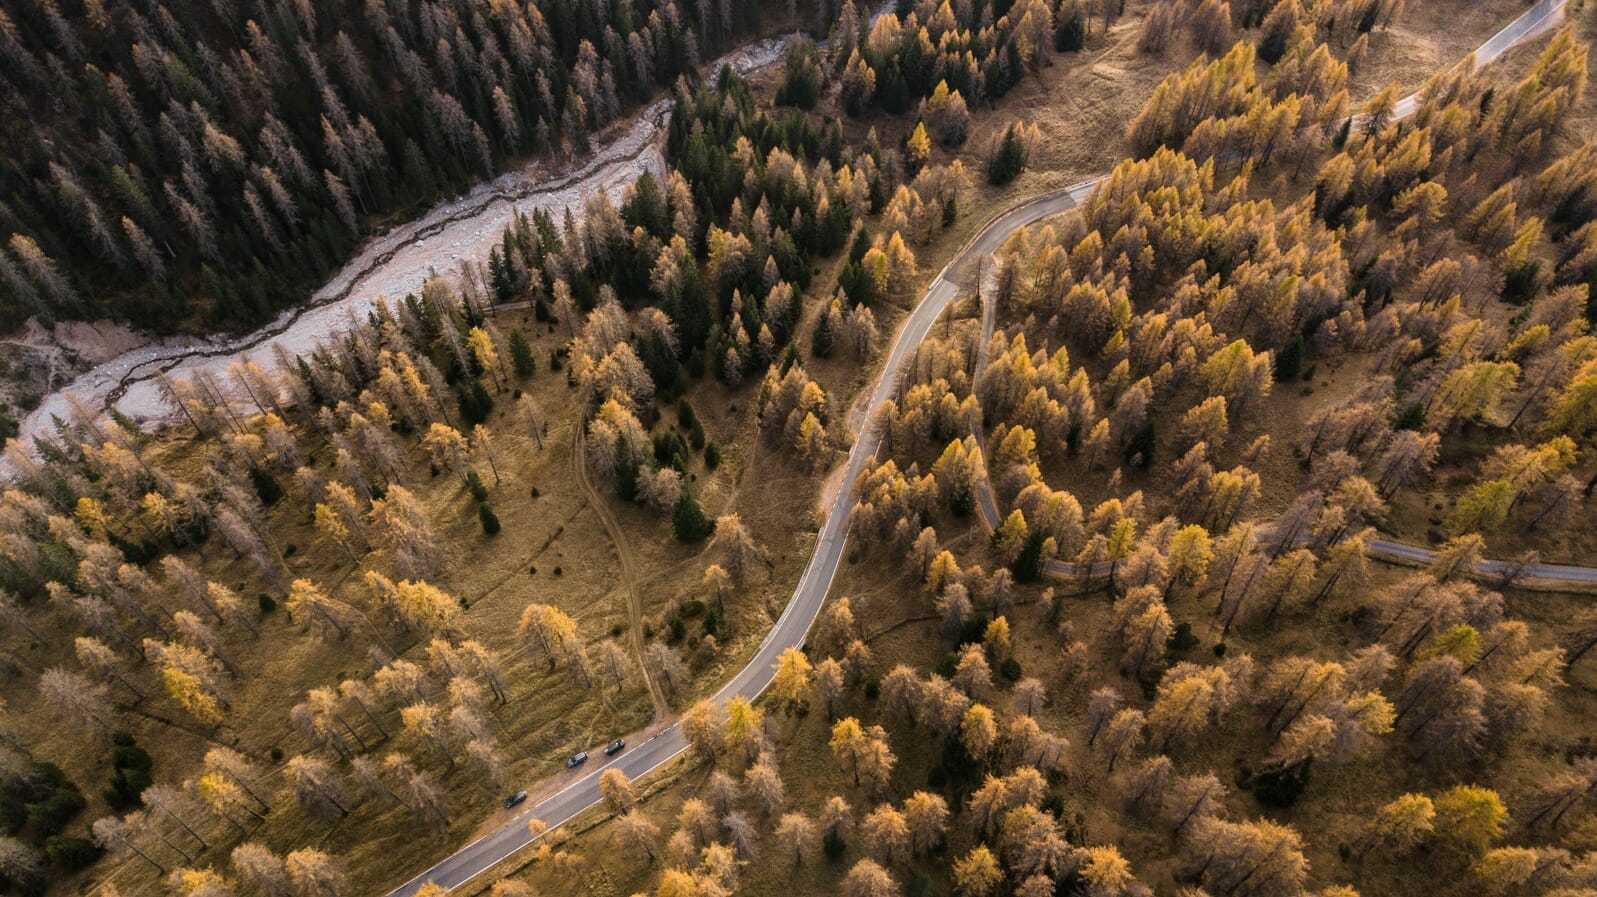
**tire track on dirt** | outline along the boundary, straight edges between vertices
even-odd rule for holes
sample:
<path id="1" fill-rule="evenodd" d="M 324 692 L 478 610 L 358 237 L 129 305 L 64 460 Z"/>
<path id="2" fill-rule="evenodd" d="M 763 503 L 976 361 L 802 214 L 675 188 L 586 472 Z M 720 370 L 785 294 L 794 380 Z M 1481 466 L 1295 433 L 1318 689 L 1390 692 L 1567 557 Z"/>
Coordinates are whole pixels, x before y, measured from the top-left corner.
<path id="1" fill-rule="evenodd" d="M 645 657 L 641 600 L 632 552 L 628 540 L 606 502 L 593 485 L 587 471 L 582 435 L 585 427 L 579 426 L 574 429 L 572 453 L 573 472 L 585 495 L 587 502 L 595 511 L 616 549 L 619 561 L 621 577 L 627 600 L 629 638 L 638 667 L 650 695 L 655 722 L 666 719 L 670 711 L 662 691 L 649 672 Z"/>

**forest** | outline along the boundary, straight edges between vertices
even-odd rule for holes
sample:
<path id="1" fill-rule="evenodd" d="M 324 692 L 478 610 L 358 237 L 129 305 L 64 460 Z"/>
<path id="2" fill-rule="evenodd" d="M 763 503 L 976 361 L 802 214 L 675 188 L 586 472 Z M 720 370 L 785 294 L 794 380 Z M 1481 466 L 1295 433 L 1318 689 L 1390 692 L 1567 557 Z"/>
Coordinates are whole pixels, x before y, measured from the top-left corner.
<path id="1" fill-rule="evenodd" d="M 0 49 L 9 61 L 0 74 L 0 104 L 18 127 L 0 138 L 0 229 L 7 243 L 0 255 L 0 328 L 13 329 L 26 317 L 119 318 L 147 330 L 248 328 L 268 320 L 344 264 L 366 235 L 533 155 L 566 161 L 585 151 L 592 134 L 732 46 L 781 22 L 827 29 L 835 9 L 799 4 L 557 0 L 530 3 L 404 2 L 45 0 L 0 9 Z"/>
<path id="2" fill-rule="evenodd" d="M 866 359 L 879 340 L 869 304 L 907 296 L 916 261 L 907 241 L 923 242 L 958 219 L 958 195 L 971 187 L 959 160 L 937 165 L 870 140 L 849 146 L 838 124 L 812 112 L 831 57 L 800 41 L 783 67 L 782 105 L 768 108 L 727 68 L 697 87 L 680 80 L 665 142 L 668 177 L 642 176 L 615 205 L 602 192 L 560 221 L 542 211 L 518 218 L 486 261 L 456 285 L 439 278 L 300 358 L 276 346 L 226 369 L 161 379 L 179 427 L 162 431 L 75 399 L 50 438 L 8 444 L 0 602 L 6 618 L 4 886 L 31 895 L 84 873 L 108 875 L 104 889 L 344 888 L 383 880 L 383 850 L 420 836 L 439 851 L 476 821 L 455 805 L 504 788 L 527 762 L 510 742 L 566 743 L 571 719 L 592 709 L 624 729 L 648 719 L 650 701 L 680 702 L 719 661 L 715 642 L 758 626 L 743 610 L 674 596 L 647 619 L 579 623 L 582 598 L 553 583 L 495 601 L 472 574 L 509 525 L 541 526 L 540 501 L 571 502 L 570 493 L 545 494 L 558 430 L 578 424 L 569 462 L 618 500 L 653 511 L 686 560 L 705 555 L 687 593 L 731 594 L 761 580 L 755 541 L 724 494 L 711 514 L 697 496 L 743 428 L 719 413 L 696 415 L 694 400 L 784 376 L 798 379 L 797 416 L 757 401 L 758 428 L 799 447 L 801 476 L 828 466 L 837 448 L 823 387 L 803 378 L 802 352 Z M 50 315 L 95 268 L 65 256 L 18 269 L 35 313 Z M 804 298 L 821 258 L 848 269 L 818 328 L 810 328 Z M 283 8 L 272 21 L 301 30 L 299 62 L 316 72 L 314 10 Z M 838 10 L 845 42 L 862 43 L 869 33 L 851 3 Z M 516 694 L 545 706 L 522 725 L 503 728 Z M 232 261 L 271 243 L 240 232 L 237 245 L 210 247 Z M 145 169 L 182 154 L 164 152 L 163 137 L 147 129 Z M 983 35 L 985 57 L 1004 60 L 1008 24 Z M 416 12 L 430 36 L 448 14 L 431 5 Z M 551 74 L 560 38 L 537 23 Z M 325 216 L 339 213 L 326 195 L 295 200 Z M 587 569 L 596 558 L 556 546 L 552 555 Z M 209 121 L 200 130 L 215 149 L 233 138 Z M 344 834 L 307 844 L 306 831 L 332 825 Z M 856 223 L 884 209 L 882 235 Z M 250 23 L 258 57 L 274 44 Z M 695 45 L 670 8 L 671 35 Z M 173 304 L 136 300 L 171 321 Z M 186 171 L 215 175 L 198 153 Z M 53 741 L 67 732 L 78 746 L 58 753 Z M 205 247 L 199 231 L 173 245 Z M 504 153 L 554 149 L 530 141 Z M 684 642 L 685 617 L 704 633 Z M 112 784 L 96 794 L 108 756 Z M 336 104 L 350 83 L 321 93 Z M 747 24 L 724 18 L 727 39 Z"/>
<path id="3" fill-rule="evenodd" d="M 15 476 L 0 499 L 0 893 L 221 897 L 487 894 L 1206 897 L 1597 894 L 1592 573 L 1597 416 L 1597 109 L 1587 87 L 1592 14 L 1572 3 L 1496 61 L 1405 56 L 1426 29 L 1457 14 L 1459 46 L 1478 46 L 1526 8 L 1380 0 L 926 0 L 883 7 L 600 2 L 178 8 L 40 1 L 6 18 L 8 102 L 41 112 L 46 80 L 81 85 L 7 163 L 7 282 L 30 315 L 205 315 L 242 325 L 300 298 L 369 232 L 531 155 L 580 155 L 590 134 L 661 91 L 675 98 L 660 139 L 665 168 L 571 208 L 517 214 L 485 257 L 376 307 L 304 355 L 271 345 L 226 366 L 163 374 L 165 425 L 74 399 L 49 436 L 5 446 Z M 763 652 L 822 554 L 829 508 L 848 536 L 822 605 L 754 691 L 721 690 Z M 1116 109 L 1085 172 L 1050 144 L 1061 110 Z M 771 69 L 746 77 L 706 61 L 752 36 L 807 25 Z M 422 869 L 508 831 L 524 839 L 451 890 Z M 680 739 L 681 752 L 633 777 L 622 764 L 656 737 Z M 564 792 L 586 788 L 592 805 L 543 818 Z M 528 804 L 491 809 L 525 786 Z"/>

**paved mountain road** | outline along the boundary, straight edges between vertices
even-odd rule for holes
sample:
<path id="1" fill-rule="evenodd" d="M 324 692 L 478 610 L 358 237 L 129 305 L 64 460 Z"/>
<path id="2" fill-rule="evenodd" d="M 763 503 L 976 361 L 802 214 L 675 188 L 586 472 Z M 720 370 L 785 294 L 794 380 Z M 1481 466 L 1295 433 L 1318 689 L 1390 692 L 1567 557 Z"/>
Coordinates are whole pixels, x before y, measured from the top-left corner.
<path id="1" fill-rule="evenodd" d="M 689 746 L 676 724 L 608 759 L 595 749 L 582 774 L 558 792 L 522 812 L 500 828 L 471 843 L 389 893 L 386 897 L 408 897 L 429 880 L 451 890 L 467 883 L 534 841 L 527 824 L 535 818 L 554 828 L 601 801 L 597 780 L 606 768 L 619 768 L 631 779 L 638 779 L 683 753 Z M 852 484 L 880 444 L 880 434 L 870 425 L 862 426 L 848 457 L 845 477 L 822 525 L 810 559 L 787 606 L 750 661 L 713 696 L 720 703 L 737 696 L 754 699 L 770 685 L 778 655 L 787 648 L 801 646 L 826 597 L 843 556 L 853 499 Z M 1020 203 L 995 217 L 943 268 L 901 326 L 871 392 L 867 412 L 895 395 L 905 367 L 936 321 L 961 292 L 956 282 L 977 259 L 993 253 L 1016 229 L 1069 209 L 1086 199 L 1103 179 L 1099 177 Z M 1561 19 L 1567 0 L 1542 0 L 1476 51 L 1477 66 L 1496 58 L 1509 48 L 1545 32 Z M 1577 582 L 1597 582 L 1597 569 L 1538 564 L 1537 575 Z M 1383 541 L 1374 544 L 1374 551 L 1423 561 L 1431 555 L 1427 549 Z M 996 526 L 998 509 L 989 490 L 982 489 L 979 503 L 983 517 Z M 1052 560 L 1047 572 L 1072 576 L 1074 566 Z M 991 332 L 991 313 L 984 308 L 984 329 Z M 1414 97 L 1404 98 L 1405 115 L 1415 107 Z M 1487 561 L 1482 565 L 1491 572 L 1501 562 Z"/>
<path id="2" fill-rule="evenodd" d="M 641 777 L 687 750 L 687 743 L 678 726 L 674 725 L 608 759 L 595 750 L 582 775 L 562 790 L 515 816 L 510 822 L 460 849 L 445 860 L 391 892 L 387 897 L 409 897 L 427 880 L 450 889 L 461 886 L 534 840 L 527 825 L 533 818 L 557 826 L 600 801 L 598 778 L 605 768 L 620 768 L 631 780 Z M 881 439 L 872 427 L 865 427 L 850 450 L 846 476 L 820 530 L 811 558 L 788 604 L 750 662 L 713 696 L 721 703 L 735 696 L 755 698 L 771 683 L 777 658 L 783 650 L 802 644 L 827 595 L 843 555 L 853 499 L 851 485 L 868 460 L 875 455 Z M 904 321 L 872 391 L 869 409 L 894 396 L 906 365 L 945 309 L 959 296 L 953 272 L 967 262 L 992 253 L 1015 229 L 1072 207 L 1096 185 L 1096 181 L 1073 186 L 1057 194 L 1020 204 L 993 219 L 932 282 L 925 295 Z"/>

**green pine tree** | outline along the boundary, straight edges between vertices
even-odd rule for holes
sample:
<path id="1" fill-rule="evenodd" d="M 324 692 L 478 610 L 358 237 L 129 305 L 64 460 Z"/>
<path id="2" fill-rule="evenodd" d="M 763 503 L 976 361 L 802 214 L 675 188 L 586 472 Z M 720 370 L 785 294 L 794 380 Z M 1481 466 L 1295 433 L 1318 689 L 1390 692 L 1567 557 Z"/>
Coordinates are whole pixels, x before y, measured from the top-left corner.
<path id="1" fill-rule="evenodd" d="M 695 543 L 703 540 L 712 534 L 715 528 L 715 522 L 705 514 L 690 485 L 684 485 L 674 510 L 672 519 L 675 536 L 680 541 L 686 543 Z"/>
<path id="2" fill-rule="evenodd" d="M 1026 148 L 1015 124 L 1011 124 L 1006 131 L 999 149 L 988 163 L 988 181 L 995 186 L 1007 185 L 1022 173 L 1026 166 Z"/>
<path id="3" fill-rule="evenodd" d="M 537 370 L 537 361 L 530 344 L 519 327 L 511 330 L 509 337 L 509 349 L 516 374 L 520 377 L 526 377 L 531 375 Z"/>

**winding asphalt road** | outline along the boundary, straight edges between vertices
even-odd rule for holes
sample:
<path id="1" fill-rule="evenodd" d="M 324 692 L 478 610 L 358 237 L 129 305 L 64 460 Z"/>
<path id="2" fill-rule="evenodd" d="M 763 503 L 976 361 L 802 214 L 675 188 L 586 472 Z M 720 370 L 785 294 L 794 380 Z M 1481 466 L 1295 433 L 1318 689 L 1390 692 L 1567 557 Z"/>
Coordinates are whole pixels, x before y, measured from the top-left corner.
<path id="1" fill-rule="evenodd" d="M 450 889 L 460 887 L 534 840 L 527 824 L 536 819 L 555 827 L 600 801 L 598 778 L 605 769 L 616 767 L 635 780 L 679 755 L 689 747 L 678 726 L 674 725 L 608 759 L 596 750 L 584 768 L 588 771 L 552 796 L 523 811 L 500 828 L 463 847 L 437 865 L 390 892 L 388 897 L 409 897 L 428 880 Z M 880 433 L 867 425 L 849 451 L 846 476 L 820 530 L 810 560 L 789 603 L 748 664 L 717 692 L 713 699 L 721 703 L 737 696 L 755 698 L 769 686 L 781 651 L 802 644 L 827 595 L 843 555 L 853 500 L 851 485 L 880 445 Z M 907 363 L 945 309 L 960 296 L 954 270 L 994 252 L 1015 229 L 1064 211 L 1089 195 L 1097 182 L 1093 180 L 1015 207 L 995 218 L 940 273 L 902 325 L 870 395 L 869 409 L 894 398 Z"/>
<path id="2" fill-rule="evenodd" d="M 386 897 L 408 897 L 429 880 L 450 890 L 468 883 L 535 840 L 527 825 L 536 818 L 555 828 L 601 801 L 598 780 L 604 769 L 618 768 L 634 781 L 682 754 L 689 747 L 679 727 L 674 724 L 609 759 L 595 750 L 583 773 L 558 791 L 389 893 Z M 874 426 L 862 426 L 848 457 L 846 474 L 820 530 L 812 554 L 790 601 L 749 662 L 713 696 L 718 703 L 735 697 L 756 698 L 771 684 L 780 652 L 803 643 L 824 602 L 843 556 L 853 500 L 852 485 L 882 442 Z M 993 218 L 943 269 L 902 324 L 871 392 L 867 412 L 895 396 L 907 364 L 938 318 L 961 295 L 958 283 L 979 258 L 990 256 L 1016 229 L 1070 209 L 1086 199 L 1105 177 L 1099 177 L 1022 202 Z M 1477 66 L 1495 58 L 1508 48 L 1548 31 L 1562 16 L 1566 0 L 1542 0 L 1476 51 Z M 1538 564 L 1534 576 L 1597 583 L 1597 569 Z M 1375 551 L 1422 561 L 1432 556 L 1427 549 L 1380 541 Z M 998 510 L 989 490 L 983 489 L 980 505 L 983 518 L 996 526 Z M 1052 561 L 1047 572 L 1073 576 L 1074 566 Z M 1501 562 L 1485 561 L 1480 568 L 1489 573 L 1501 569 Z M 984 329 L 991 333 L 992 311 L 984 308 Z M 1416 108 L 1412 98 L 1404 98 L 1404 115 Z"/>

